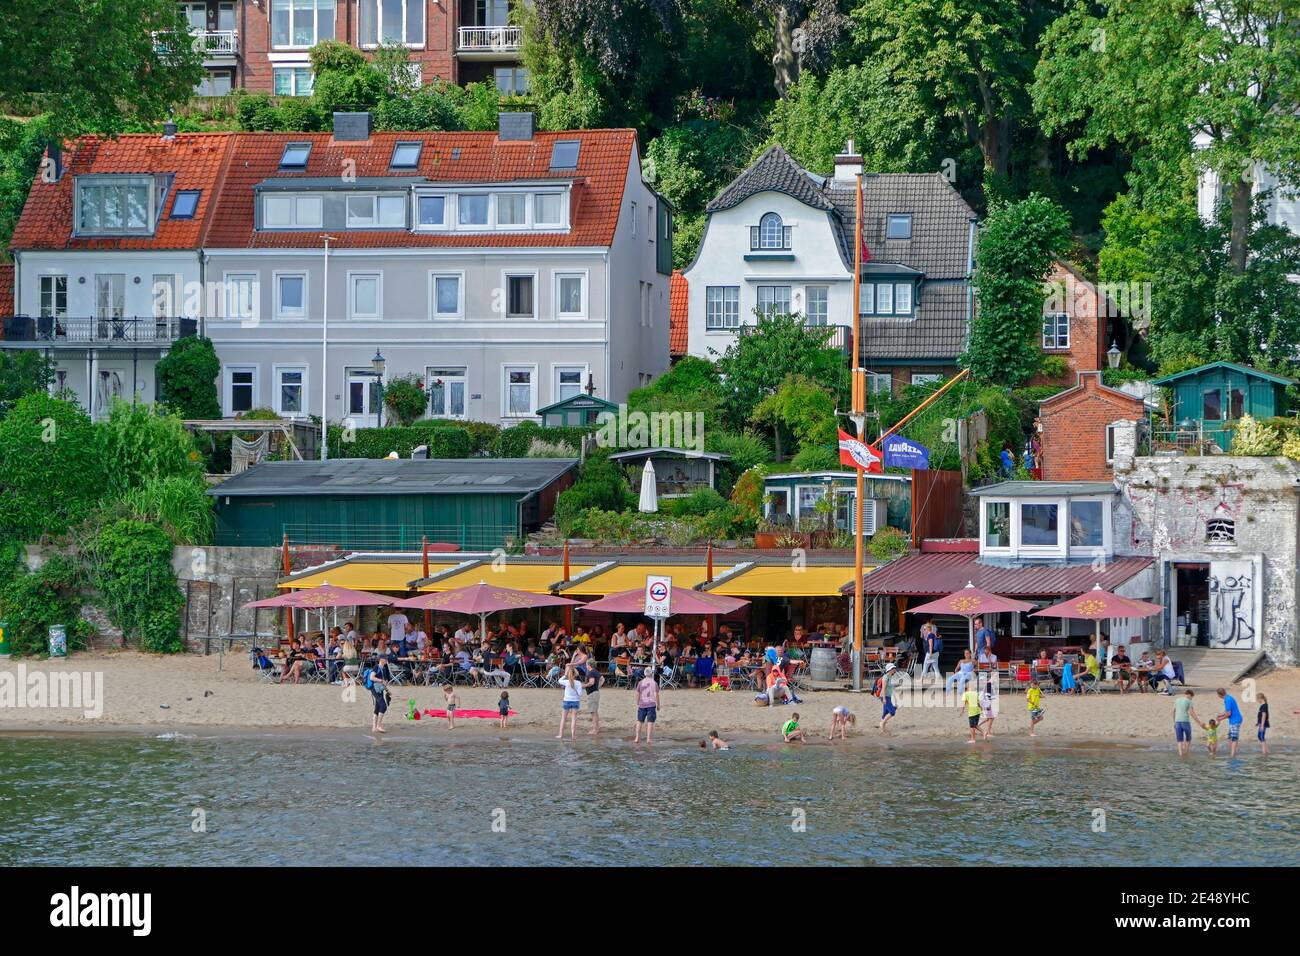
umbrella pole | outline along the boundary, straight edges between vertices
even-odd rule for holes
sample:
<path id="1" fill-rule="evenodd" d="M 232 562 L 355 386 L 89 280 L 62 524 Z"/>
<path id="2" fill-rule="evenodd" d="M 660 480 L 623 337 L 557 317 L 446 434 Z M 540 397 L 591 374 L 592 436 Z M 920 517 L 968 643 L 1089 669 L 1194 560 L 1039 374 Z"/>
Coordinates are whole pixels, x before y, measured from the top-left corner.
<path id="1" fill-rule="evenodd" d="M 486 613 L 480 613 L 480 642 L 486 641 Z"/>
<path id="2" fill-rule="evenodd" d="M 973 657 L 975 650 L 975 637 L 973 623 L 973 617 L 968 617 L 969 643 L 969 648 Z"/>

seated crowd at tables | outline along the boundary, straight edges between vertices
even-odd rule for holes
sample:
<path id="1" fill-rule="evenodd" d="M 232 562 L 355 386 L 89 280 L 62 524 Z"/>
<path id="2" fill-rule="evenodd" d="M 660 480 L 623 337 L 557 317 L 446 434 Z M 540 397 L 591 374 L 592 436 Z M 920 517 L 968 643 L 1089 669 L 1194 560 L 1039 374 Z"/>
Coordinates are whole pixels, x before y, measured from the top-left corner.
<path id="1" fill-rule="evenodd" d="M 329 629 L 328 635 L 306 633 L 289 641 L 279 666 L 281 683 L 323 680 L 337 684 L 356 679 L 364 668 L 376 666 L 389 673 L 398 667 L 424 681 L 450 682 L 459 678 L 468 683 L 504 687 L 525 677 L 553 684 L 569 663 L 585 671 L 593 661 L 611 678 L 636 682 L 644 675 L 655 647 L 651 625 L 643 620 L 630 629 L 620 622 L 607 634 L 601 625 L 568 631 L 562 623 L 552 622 L 537 636 L 530 634 L 527 622 L 487 627 L 486 640 L 467 622 L 457 627 L 437 623 L 429 634 L 398 611 L 388 617 L 389 631 L 361 635 L 350 622 Z M 725 623 L 711 640 L 706 631 L 689 631 L 680 623 L 671 623 L 657 648 L 656 675 L 661 678 L 675 677 L 688 686 L 709 686 L 718 675 L 742 670 L 761 691 L 775 665 L 786 679 L 794 676 L 806 662 L 808 641 L 829 641 L 844 645 L 848 638 L 844 627 L 831 624 L 810 633 L 796 626 L 791 640 L 765 646 L 742 642 Z"/>

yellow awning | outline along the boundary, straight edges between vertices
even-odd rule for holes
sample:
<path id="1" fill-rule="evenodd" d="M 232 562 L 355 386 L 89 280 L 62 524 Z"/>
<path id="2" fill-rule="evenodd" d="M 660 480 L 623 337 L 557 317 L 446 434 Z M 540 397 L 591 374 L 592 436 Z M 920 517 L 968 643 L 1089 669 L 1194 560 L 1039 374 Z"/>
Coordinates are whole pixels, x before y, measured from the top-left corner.
<path id="1" fill-rule="evenodd" d="M 508 557 L 499 569 L 494 568 L 490 561 L 419 587 L 419 592 L 441 592 L 485 582 L 489 584 L 536 593 L 549 593 L 550 587 L 563 579 L 562 564 L 558 561 L 553 564 L 514 564 Z M 570 577 L 575 576 L 590 569 L 592 564 L 570 564 Z"/>
<path id="2" fill-rule="evenodd" d="M 706 569 L 704 564 L 683 566 L 679 565 L 639 565 L 621 565 L 591 577 L 562 591 L 566 595 L 607 595 L 637 588 L 645 588 L 647 574 L 671 576 L 674 588 L 692 588 L 706 580 Z M 714 578 L 730 570 L 732 566 L 714 565 Z"/>
<path id="3" fill-rule="evenodd" d="M 386 592 L 408 592 L 409 582 L 420 579 L 423 575 L 422 561 L 385 563 L 356 561 L 342 564 L 315 572 L 280 584 L 280 588 L 293 589 L 311 588 L 326 584 L 353 589 Z M 455 563 L 431 562 L 429 567 L 430 575 L 455 567 Z"/>
<path id="4" fill-rule="evenodd" d="M 721 584 L 709 589 L 710 593 L 736 597 L 794 597 L 841 596 L 841 588 L 853 580 L 853 566 L 806 566 L 801 569 L 782 565 L 777 566 L 759 565 L 741 573 Z"/>

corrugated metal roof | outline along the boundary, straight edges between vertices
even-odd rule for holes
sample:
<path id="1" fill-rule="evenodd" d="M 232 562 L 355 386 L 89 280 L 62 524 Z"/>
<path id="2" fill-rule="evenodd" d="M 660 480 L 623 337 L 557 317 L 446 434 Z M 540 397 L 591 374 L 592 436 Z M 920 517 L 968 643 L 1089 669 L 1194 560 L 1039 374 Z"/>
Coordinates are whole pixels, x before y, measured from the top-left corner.
<path id="1" fill-rule="evenodd" d="M 1005 596 L 1070 596 L 1084 592 L 1099 584 L 1104 589 L 1113 590 L 1149 566 L 1154 559 L 1147 557 L 1123 557 L 1107 561 L 1100 571 L 1094 570 L 1093 563 L 1050 565 L 1038 564 L 1003 566 L 981 563 L 977 554 L 958 553 L 925 553 L 906 556 L 889 563 L 864 576 L 865 593 L 875 595 L 908 596 L 937 596 L 952 593 L 970 582 L 988 592 Z"/>
<path id="2" fill-rule="evenodd" d="M 1113 494 L 1118 490 L 1112 482 L 1069 481 L 1054 482 L 1046 481 L 1005 481 L 996 484 L 974 489 L 969 493 L 973 496 L 1012 497 L 1060 497 L 1086 495 L 1091 496 Z"/>
<path id="3" fill-rule="evenodd" d="M 214 496 L 354 495 L 487 493 L 524 495 L 544 488 L 578 465 L 576 459 L 447 459 L 413 460 L 335 459 L 327 461 L 262 462 L 208 490 Z"/>

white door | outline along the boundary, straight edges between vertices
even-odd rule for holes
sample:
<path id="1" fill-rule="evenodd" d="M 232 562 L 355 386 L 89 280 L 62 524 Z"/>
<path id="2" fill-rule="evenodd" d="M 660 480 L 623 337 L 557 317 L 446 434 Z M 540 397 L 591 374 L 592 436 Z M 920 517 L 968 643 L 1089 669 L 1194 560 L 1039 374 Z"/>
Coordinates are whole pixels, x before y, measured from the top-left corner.
<path id="1" fill-rule="evenodd" d="M 462 419 L 466 418 L 466 369 L 462 367 L 455 368 L 429 368 L 426 375 L 427 387 L 430 402 L 429 413 L 431 417 Z"/>
<path id="2" fill-rule="evenodd" d="M 1232 649 L 1256 649 L 1260 645 L 1257 630 L 1259 623 L 1259 584 L 1254 563 L 1247 561 L 1212 561 L 1210 565 L 1209 586 L 1210 620 L 1210 646 Z"/>
<path id="3" fill-rule="evenodd" d="M 346 372 L 346 415 L 359 428 L 378 427 L 378 411 L 380 407 L 378 381 L 372 372 L 368 370 L 348 368 Z"/>

